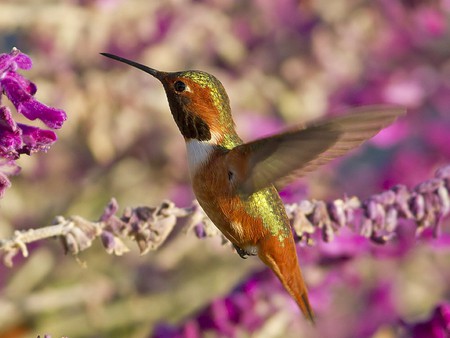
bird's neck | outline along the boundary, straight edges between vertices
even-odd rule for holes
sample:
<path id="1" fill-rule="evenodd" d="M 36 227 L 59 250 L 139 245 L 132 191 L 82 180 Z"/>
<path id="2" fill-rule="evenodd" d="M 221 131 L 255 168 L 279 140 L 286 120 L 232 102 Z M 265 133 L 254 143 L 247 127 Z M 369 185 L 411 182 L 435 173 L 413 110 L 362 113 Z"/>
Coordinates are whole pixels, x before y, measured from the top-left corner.
<path id="1" fill-rule="evenodd" d="M 225 134 L 215 131 L 211 131 L 211 139 L 206 141 L 202 141 L 195 139 L 185 139 L 186 143 L 187 155 L 190 173 L 192 177 L 201 166 L 207 164 L 214 152 L 225 152 L 232 149 L 243 142 L 234 131 L 230 134 Z"/>

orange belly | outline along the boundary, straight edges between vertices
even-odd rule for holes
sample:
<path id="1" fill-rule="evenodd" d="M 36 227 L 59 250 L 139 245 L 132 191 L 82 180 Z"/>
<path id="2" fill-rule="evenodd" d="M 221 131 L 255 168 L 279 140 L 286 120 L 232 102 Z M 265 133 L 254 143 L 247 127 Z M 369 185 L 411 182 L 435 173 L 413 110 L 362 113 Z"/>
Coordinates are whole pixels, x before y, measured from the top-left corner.
<path id="1" fill-rule="evenodd" d="M 248 201 L 244 200 L 233 192 L 233 188 L 228 177 L 228 172 L 221 156 L 219 155 L 210 160 L 208 164 L 199 168 L 193 178 L 193 188 L 200 205 L 211 220 L 225 236 L 234 244 L 242 248 L 249 246 L 255 246 L 263 238 L 271 234 L 270 229 L 264 225 L 263 219 L 258 212 L 249 213 Z M 287 217 L 282 220 L 287 222 Z"/>

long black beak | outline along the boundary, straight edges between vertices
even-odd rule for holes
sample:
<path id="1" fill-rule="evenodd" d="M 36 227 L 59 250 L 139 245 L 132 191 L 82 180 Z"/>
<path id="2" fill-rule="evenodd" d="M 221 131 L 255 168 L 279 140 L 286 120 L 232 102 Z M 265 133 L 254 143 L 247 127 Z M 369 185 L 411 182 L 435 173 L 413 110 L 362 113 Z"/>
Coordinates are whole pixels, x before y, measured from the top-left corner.
<path id="1" fill-rule="evenodd" d="M 138 63 L 118 56 L 108 53 L 99 53 L 102 55 L 121 62 L 125 63 L 141 70 L 155 77 L 156 78 L 161 80 L 161 76 L 165 73 L 161 72 L 154 69 Z"/>

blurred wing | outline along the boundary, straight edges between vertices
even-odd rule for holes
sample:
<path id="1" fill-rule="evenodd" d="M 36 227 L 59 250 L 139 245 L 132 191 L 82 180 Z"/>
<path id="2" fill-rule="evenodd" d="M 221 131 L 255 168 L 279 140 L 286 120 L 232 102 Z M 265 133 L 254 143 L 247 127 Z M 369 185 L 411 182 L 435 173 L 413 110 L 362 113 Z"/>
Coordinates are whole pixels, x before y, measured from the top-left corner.
<path id="1" fill-rule="evenodd" d="M 321 121 L 308 125 L 303 129 L 292 130 L 235 147 L 227 155 L 229 170 L 232 174 L 234 184 L 239 194 L 248 195 L 272 184 L 281 187 L 293 180 L 342 155 L 374 136 L 383 128 L 394 122 L 397 117 L 405 113 L 405 109 L 396 107 L 376 106 L 371 106 L 352 110 L 344 116 Z"/>

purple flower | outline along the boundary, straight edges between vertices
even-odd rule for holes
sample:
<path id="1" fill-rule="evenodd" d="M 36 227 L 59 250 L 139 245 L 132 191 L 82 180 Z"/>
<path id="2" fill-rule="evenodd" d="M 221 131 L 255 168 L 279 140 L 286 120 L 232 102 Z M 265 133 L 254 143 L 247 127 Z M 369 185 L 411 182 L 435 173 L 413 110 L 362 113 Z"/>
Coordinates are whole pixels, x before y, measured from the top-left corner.
<path id="1" fill-rule="evenodd" d="M 222 337 L 240 337 L 239 332 L 247 332 L 251 333 L 256 331 L 262 326 L 269 315 L 269 311 L 257 310 L 259 299 L 263 290 L 274 290 L 273 284 L 274 280 L 273 276 L 265 270 L 254 274 L 249 279 L 238 286 L 226 297 L 213 300 L 211 304 L 206 307 L 179 327 L 170 326 L 166 324 L 158 324 L 151 337 L 156 338 L 193 337 L 191 338 L 201 337 L 201 333 L 209 331 L 217 333 Z"/>
<path id="2" fill-rule="evenodd" d="M 430 318 L 426 321 L 414 324 L 409 326 L 410 337 L 415 338 L 445 338 L 450 336 L 450 303 L 443 303 L 435 308 Z"/>
<path id="3" fill-rule="evenodd" d="M 18 49 L 14 48 L 9 54 L 0 54 L 0 61 L 0 159 L 4 159 L 0 164 L 0 198 L 6 189 L 11 185 L 7 176 L 18 173 L 20 168 L 13 162 L 23 154 L 30 155 L 35 152 L 48 150 L 51 144 L 55 142 L 57 138 L 56 134 L 52 131 L 29 125 L 20 123 L 16 123 L 9 108 L 5 106 L 1 106 L 1 101 L 3 94 L 10 100 L 19 113 L 20 113 L 30 120 L 40 119 L 47 127 L 56 129 L 60 128 L 66 119 L 66 113 L 62 110 L 49 107 L 41 103 L 34 98 L 37 88 L 34 83 L 15 72 L 19 69 L 27 70 L 32 67 L 32 61 L 28 56 L 22 53 Z M 14 170 L 5 170 L 3 166 L 14 167 Z"/>

